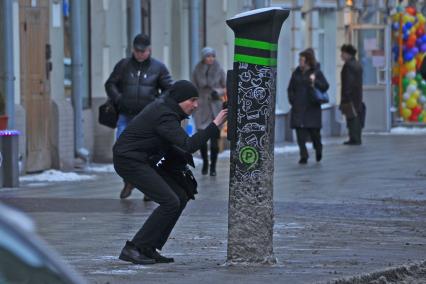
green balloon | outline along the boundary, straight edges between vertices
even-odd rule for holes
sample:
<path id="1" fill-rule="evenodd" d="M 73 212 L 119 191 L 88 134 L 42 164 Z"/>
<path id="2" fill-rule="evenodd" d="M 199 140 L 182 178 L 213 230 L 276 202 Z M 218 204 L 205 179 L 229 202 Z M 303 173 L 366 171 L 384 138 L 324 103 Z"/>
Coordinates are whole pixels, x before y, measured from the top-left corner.
<path id="1" fill-rule="evenodd" d="M 422 77 L 421 74 L 418 73 L 415 77 L 415 79 L 419 84 L 423 79 Z"/>
<path id="2" fill-rule="evenodd" d="M 405 93 L 405 91 L 409 83 L 409 79 L 407 78 L 403 78 L 402 82 L 402 86 Z"/>
<path id="3" fill-rule="evenodd" d="M 425 80 L 421 80 L 420 83 L 420 87 L 425 87 L 426 85 L 426 81 Z"/>
<path id="4" fill-rule="evenodd" d="M 394 98 L 394 105 L 397 106 L 399 105 L 399 95 L 395 95 Z"/>
<path id="5" fill-rule="evenodd" d="M 418 116 L 418 120 L 419 122 L 423 122 L 423 116 L 424 118 L 423 114 L 422 114 Z"/>

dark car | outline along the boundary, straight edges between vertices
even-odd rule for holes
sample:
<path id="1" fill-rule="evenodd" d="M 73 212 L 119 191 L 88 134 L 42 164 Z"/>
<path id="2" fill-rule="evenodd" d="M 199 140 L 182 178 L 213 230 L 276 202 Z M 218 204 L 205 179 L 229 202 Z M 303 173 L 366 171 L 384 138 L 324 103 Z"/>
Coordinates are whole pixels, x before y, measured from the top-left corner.
<path id="1" fill-rule="evenodd" d="M 33 223 L 25 214 L 4 205 L 0 204 L 0 283 L 5 284 L 11 283 L 16 284 L 23 283 L 28 284 L 32 283 L 55 284 L 76 284 L 87 283 L 84 279 L 79 276 L 71 267 L 62 261 L 60 256 L 49 247 L 35 232 L 35 228 Z"/>

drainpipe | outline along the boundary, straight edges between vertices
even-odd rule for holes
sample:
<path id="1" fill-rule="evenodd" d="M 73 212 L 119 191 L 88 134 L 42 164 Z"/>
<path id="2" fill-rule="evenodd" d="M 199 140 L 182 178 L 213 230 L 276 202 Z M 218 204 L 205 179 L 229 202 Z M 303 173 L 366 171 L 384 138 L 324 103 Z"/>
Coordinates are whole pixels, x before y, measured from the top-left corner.
<path id="1" fill-rule="evenodd" d="M 270 2 L 267 0 L 255 0 L 254 3 L 255 9 L 264 8 L 270 6 L 270 4 L 266 2 Z"/>
<path id="2" fill-rule="evenodd" d="M 71 29 L 72 51 L 72 98 L 74 109 L 74 127 L 75 131 L 74 135 L 75 151 L 76 156 L 81 158 L 87 162 L 89 161 L 90 152 L 84 147 L 83 114 L 82 96 L 83 92 L 83 73 L 82 50 L 81 27 L 81 0 L 71 0 L 71 23 L 72 27 Z"/>
<path id="3" fill-rule="evenodd" d="M 4 62 L 4 69 L 5 100 L 6 104 L 5 113 L 8 117 L 8 129 L 14 129 L 15 125 L 14 102 L 14 83 L 15 77 L 14 77 L 13 54 L 13 34 L 12 1 L 2 1 L 3 19 L 3 32 L 4 36 L 3 40 Z"/>
<path id="4" fill-rule="evenodd" d="M 130 45 L 128 46 L 132 47 L 132 43 L 135 36 L 141 33 L 141 4 L 140 0 L 132 0 L 131 15 L 131 32 Z"/>
<path id="5" fill-rule="evenodd" d="M 199 58 L 200 46 L 199 33 L 200 35 L 200 21 L 199 23 L 200 17 L 200 1 L 198 0 L 191 0 L 190 5 L 190 61 L 191 67 L 190 71 L 191 73 L 193 69 L 194 71 L 195 66 L 198 62 Z"/>

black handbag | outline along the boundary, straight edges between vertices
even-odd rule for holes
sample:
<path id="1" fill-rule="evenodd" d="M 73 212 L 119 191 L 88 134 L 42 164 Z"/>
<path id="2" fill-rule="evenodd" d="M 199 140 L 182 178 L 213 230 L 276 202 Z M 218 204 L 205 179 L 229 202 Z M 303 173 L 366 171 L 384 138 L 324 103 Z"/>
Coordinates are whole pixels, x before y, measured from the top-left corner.
<path id="1" fill-rule="evenodd" d="M 99 106 L 98 121 L 101 124 L 108 127 L 115 129 L 117 126 L 118 117 L 118 113 L 115 106 L 109 98 L 105 103 Z"/>

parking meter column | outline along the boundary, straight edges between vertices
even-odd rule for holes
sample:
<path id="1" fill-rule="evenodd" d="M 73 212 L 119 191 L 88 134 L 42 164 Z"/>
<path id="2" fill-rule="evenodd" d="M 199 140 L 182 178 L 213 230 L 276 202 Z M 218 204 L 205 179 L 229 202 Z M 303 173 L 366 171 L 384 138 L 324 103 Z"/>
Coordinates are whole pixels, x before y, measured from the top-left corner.
<path id="1" fill-rule="evenodd" d="M 268 8 L 242 14 L 226 21 L 235 33 L 235 51 L 233 68 L 234 80 L 233 93 L 229 99 L 233 101 L 230 121 L 235 121 L 232 129 L 227 129 L 234 132 L 231 144 L 231 155 L 228 240 L 228 262 L 276 263 L 272 247 L 273 226 L 273 187 L 274 153 L 275 103 L 277 54 L 278 48 L 277 44 L 280 28 L 290 12 L 280 8 Z"/>

